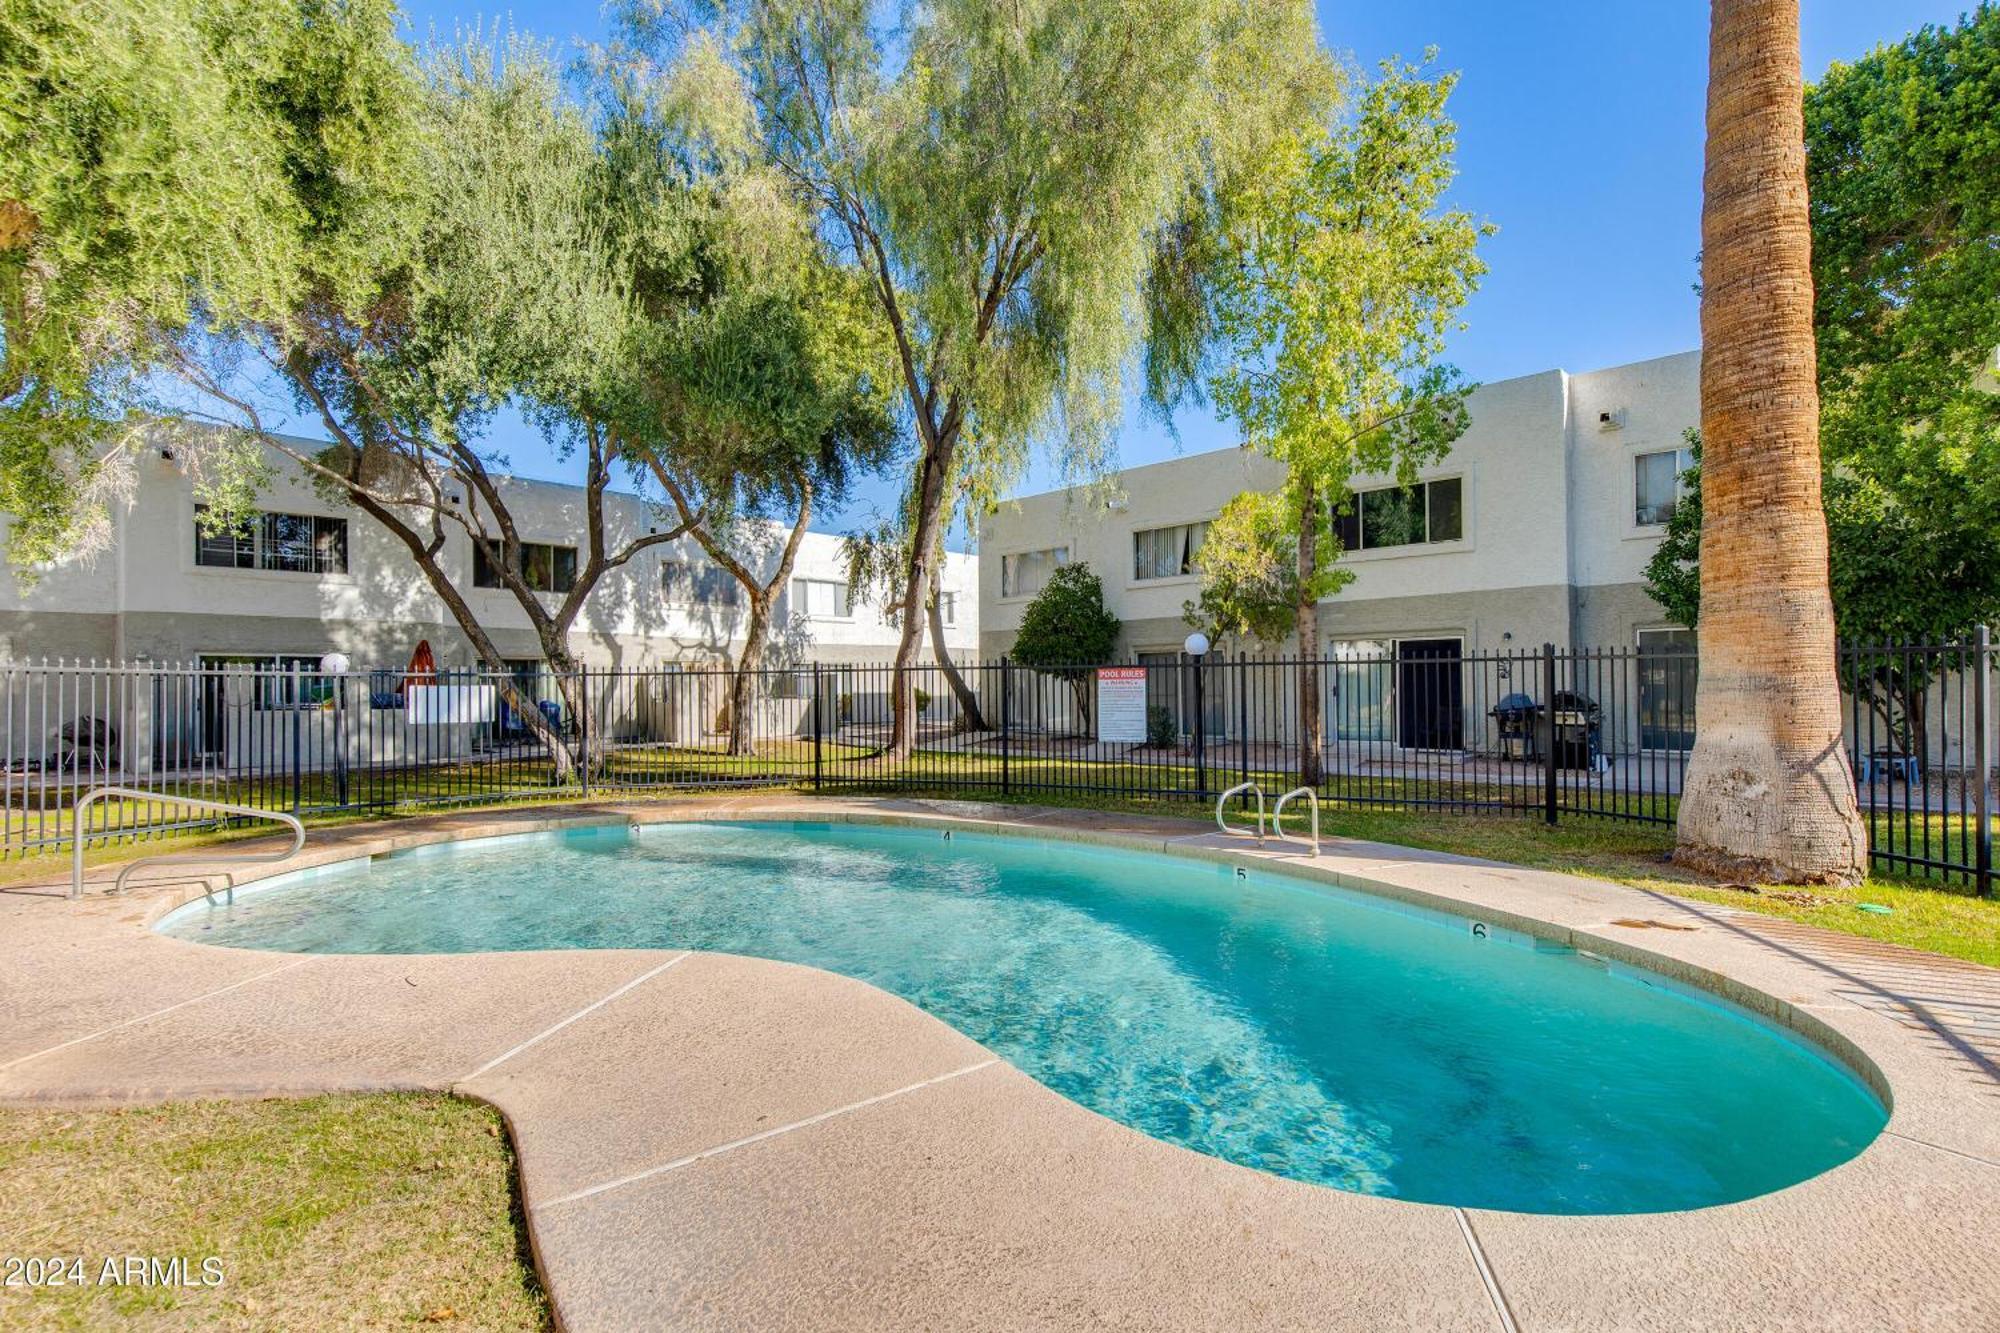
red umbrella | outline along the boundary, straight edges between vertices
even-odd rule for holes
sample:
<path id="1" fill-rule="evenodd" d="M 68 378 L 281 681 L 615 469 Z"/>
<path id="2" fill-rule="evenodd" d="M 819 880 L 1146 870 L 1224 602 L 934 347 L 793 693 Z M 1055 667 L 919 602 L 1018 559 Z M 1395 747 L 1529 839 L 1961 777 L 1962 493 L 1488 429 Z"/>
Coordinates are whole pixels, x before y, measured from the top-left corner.
<path id="1" fill-rule="evenodd" d="M 405 690 L 414 685 L 428 686 L 436 683 L 437 669 L 433 652 L 427 640 L 420 640 L 413 653 L 401 687 Z"/>

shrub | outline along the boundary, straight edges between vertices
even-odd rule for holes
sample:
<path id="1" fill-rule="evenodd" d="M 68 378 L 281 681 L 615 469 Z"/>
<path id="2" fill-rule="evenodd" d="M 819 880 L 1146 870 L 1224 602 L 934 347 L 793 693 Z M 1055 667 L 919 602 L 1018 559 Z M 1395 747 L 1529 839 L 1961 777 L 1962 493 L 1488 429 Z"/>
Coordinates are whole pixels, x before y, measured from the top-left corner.
<path id="1" fill-rule="evenodd" d="M 1021 625 L 1013 647 L 1013 659 L 1024 666 L 1042 670 L 1066 681 L 1074 693 L 1077 711 L 1085 732 L 1091 731 L 1091 690 L 1094 680 L 1094 667 L 1112 659 L 1122 622 L 1104 606 L 1101 582 L 1086 563 L 1075 563 L 1056 569 L 1043 589 L 1023 611 Z"/>

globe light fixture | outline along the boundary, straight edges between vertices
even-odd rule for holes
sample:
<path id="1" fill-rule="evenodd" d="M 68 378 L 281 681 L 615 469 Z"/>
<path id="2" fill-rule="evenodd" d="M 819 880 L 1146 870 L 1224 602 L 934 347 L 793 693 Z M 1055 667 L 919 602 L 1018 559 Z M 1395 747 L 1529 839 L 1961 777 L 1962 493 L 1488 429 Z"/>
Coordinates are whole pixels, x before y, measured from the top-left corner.
<path id="1" fill-rule="evenodd" d="M 322 656 L 319 663 L 320 673 L 328 675 L 339 675 L 347 673 L 352 665 L 348 655 L 334 650 Z"/>
<path id="2" fill-rule="evenodd" d="M 1199 658 L 1207 654 L 1212 646 L 1208 637 L 1200 631 L 1196 631 L 1187 636 L 1183 646 L 1185 651 L 1191 656 Z"/>

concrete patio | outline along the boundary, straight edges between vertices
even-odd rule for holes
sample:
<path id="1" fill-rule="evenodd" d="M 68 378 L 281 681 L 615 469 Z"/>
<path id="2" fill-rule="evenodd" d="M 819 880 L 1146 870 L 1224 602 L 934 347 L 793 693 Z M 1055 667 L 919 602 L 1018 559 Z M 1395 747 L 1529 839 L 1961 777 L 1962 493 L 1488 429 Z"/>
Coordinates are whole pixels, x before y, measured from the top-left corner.
<path id="1" fill-rule="evenodd" d="M 456 815 L 315 833 L 303 862 L 325 863 L 456 837 L 578 824 L 746 815 L 1029 826 L 1034 832 L 1291 869 L 1562 940 L 1716 989 L 1831 1046 L 1893 1101 L 1888 1129 L 1854 1161 L 1796 1187 L 1739 1204 L 1671 1215 L 1560 1217 L 1467 1210 L 1362 1196 L 1280 1179 L 1154 1140 L 1067 1101 L 923 1012 L 870 986 L 806 967 L 715 954 L 637 951 L 411 956 L 303 956 L 215 948 L 157 936 L 147 925 L 198 892 L 204 866 L 160 870 L 158 886 L 108 898 L 109 866 L 75 904 L 56 886 L 0 891 L 0 1102 L 87 1104 L 374 1089 L 449 1089 L 496 1104 L 515 1136 L 535 1256 L 563 1327 L 575 1330 L 676 1328 L 1968 1329 L 2000 1327 L 2000 971 L 1582 878 L 1373 844 L 1334 841 L 1315 859 L 1144 817 L 900 800 L 840 801 L 773 796 Z"/>

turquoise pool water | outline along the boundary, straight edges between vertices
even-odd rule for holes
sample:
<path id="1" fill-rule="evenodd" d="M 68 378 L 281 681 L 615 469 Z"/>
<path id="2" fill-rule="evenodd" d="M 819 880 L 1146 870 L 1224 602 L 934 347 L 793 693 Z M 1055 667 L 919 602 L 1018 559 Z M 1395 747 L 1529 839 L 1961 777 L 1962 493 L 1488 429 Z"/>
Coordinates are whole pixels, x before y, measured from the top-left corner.
<path id="1" fill-rule="evenodd" d="M 1339 1188 L 1463 1206 L 1560 1213 L 1650 1212 L 1740 1200 L 1797 1182 L 1852 1157 L 1883 1128 L 1885 1110 L 1853 1075 L 1783 1030 L 1648 974 L 1464 920 L 1249 869 L 1035 839 L 861 825 L 687 824 L 529 835 L 441 846 L 293 876 L 224 904 L 193 903 L 160 924 L 166 934 L 221 945 L 333 954 L 641 947 L 707 949 L 811 964 L 875 984 L 924 1008 L 1073 1100 L 1161 1139 L 1269 1172 Z"/>

